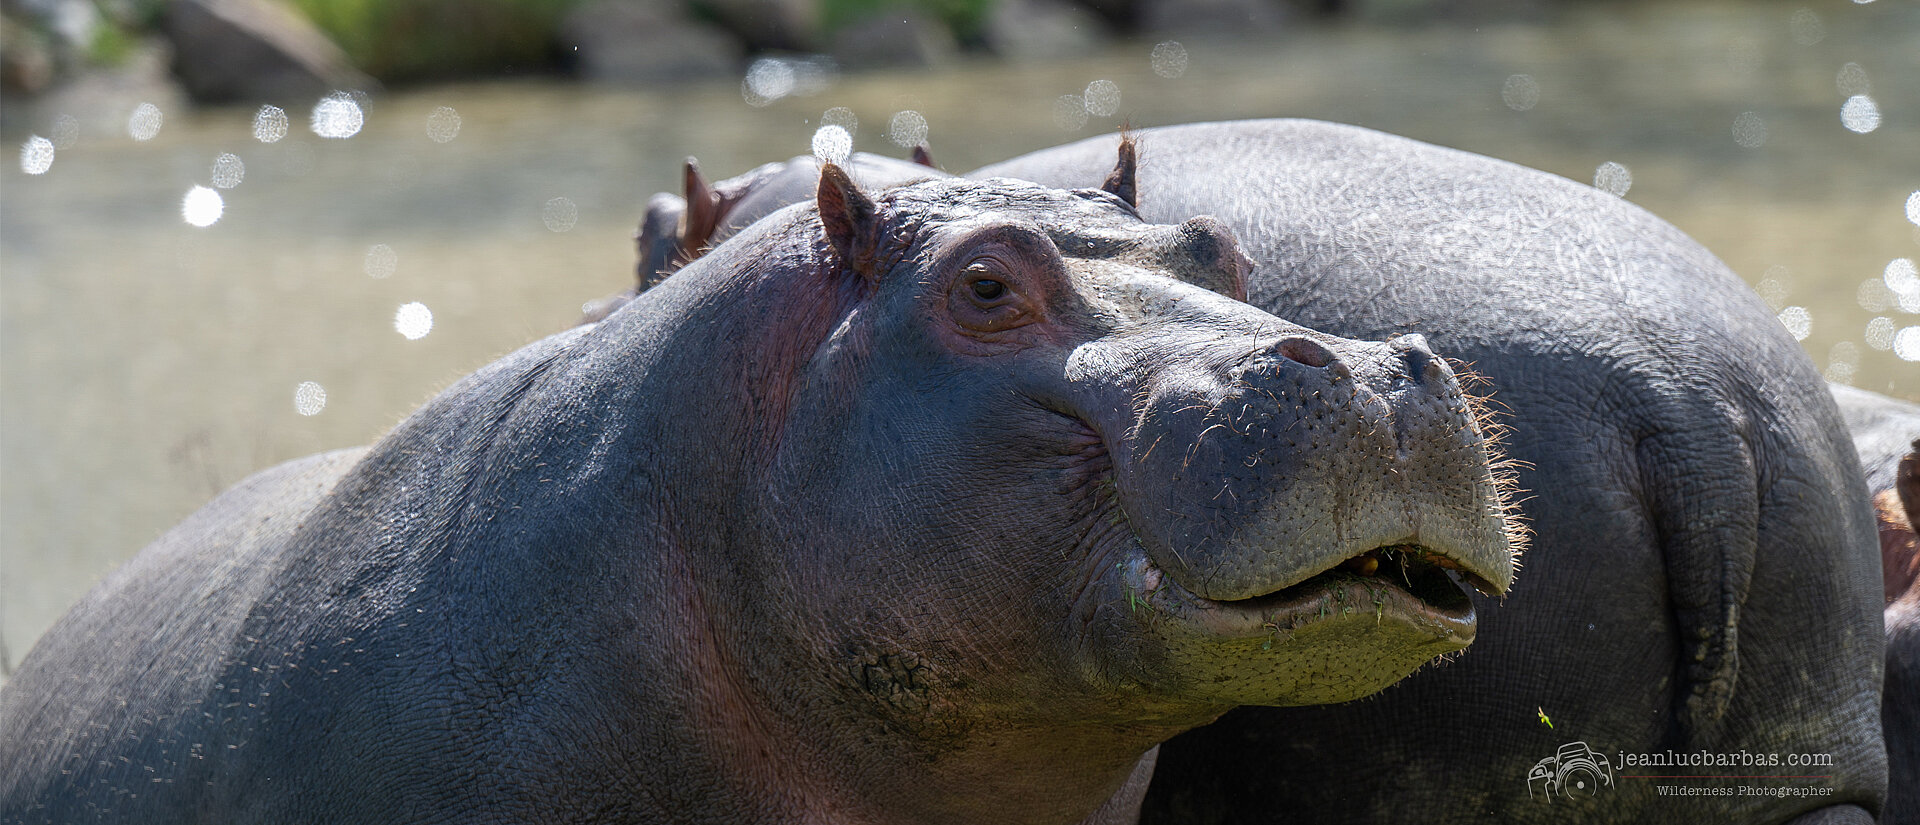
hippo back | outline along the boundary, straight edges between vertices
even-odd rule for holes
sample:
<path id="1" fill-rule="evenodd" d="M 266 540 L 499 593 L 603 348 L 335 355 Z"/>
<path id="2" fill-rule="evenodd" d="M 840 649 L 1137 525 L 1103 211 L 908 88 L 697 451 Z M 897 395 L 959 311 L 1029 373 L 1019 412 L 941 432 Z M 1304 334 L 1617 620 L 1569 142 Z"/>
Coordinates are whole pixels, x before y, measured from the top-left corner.
<path id="1" fill-rule="evenodd" d="M 1521 468 L 1522 508 L 1537 535 L 1514 594 L 1486 611 L 1480 642 L 1460 660 L 1428 670 L 1367 701 L 1327 708 L 1244 709 L 1164 746 L 1146 821 L 1270 822 L 1304 811 L 1316 822 L 1697 821 L 1705 810 L 1747 821 L 1774 821 L 1813 805 L 1767 797 L 1717 798 L 1711 808 L 1660 800 L 1648 779 L 1614 780 L 1579 807 L 1549 804 L 1528 787 L 1529 770 L 1578 740 L 1607 755 L 1688 751 L 1831 755 L 1828 804 L 1862 819 L 1878 806 L 1887 779 L 1878 721 L 1881 644 L 1872 520 L 1854 452 L 1817 370 L 1763 304 L 1721 262 L 1670 225 L 1619 198 L 1550 174 L 1367 130 L 1307 121 L 1258 121 L 1173 127 L 1139 132 L 1138 209 L 1151 221 L 1211 214 L 1229 225 L 1255 263 L 1249 300 L 1264 309 L 1337 334 L 1373 338 L 1417 332 L 1485 378 Z M 1107 135 L 970 172 L 1065 186 L 1095 185 L 1112 165 L 1117 138 Z"/>

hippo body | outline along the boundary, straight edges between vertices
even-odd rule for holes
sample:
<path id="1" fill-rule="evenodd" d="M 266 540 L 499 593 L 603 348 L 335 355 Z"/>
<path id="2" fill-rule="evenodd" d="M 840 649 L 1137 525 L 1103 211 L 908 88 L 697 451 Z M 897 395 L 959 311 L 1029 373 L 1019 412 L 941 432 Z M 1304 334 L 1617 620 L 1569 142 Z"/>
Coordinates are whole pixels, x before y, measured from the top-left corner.
<path id="1" fill-rule="evenodd" d="M 1920 525 L 1920 405 L 1835 383 L 1831 388 L 1848 426 L 1867 478 L 1868 493 L 1872 496 L 1879 530 L 1883 575 L 1887 653 L 1882 717 L 1889 754 L 1889 777 L 1920 777 L 1920 542 L 1915 528 Z M 1895 825 L 1920 824 L 1920 781 L 1890 781 L 1883 822 Z"/>
<path id="2" fill-rule="evenodd" d="M 1460 582 L 1499 592 L 1512 582 L 1514 533 L 1477 415 L 1447 365 L 1414 336 L 1367 344 L 1315 333 L 1188 282 L 1242 284 L 1246 263 L 1217 221 L 1148 226 L 1108 192 L 951 180 L 892 190 L 874 202 L 829 166 L 813 201 L 770 216 L 607 318 L 539 341 L 457 382 L 372 447 L 302 459 L 245 480 L 118 570 L 41 640 L 0 696 L 0 823 L 1051 822 L 1131 820 L 1158 742 L 1240 705 L 1343 701 L 1375 691 L 1472 639 L 1475 615 Z"/>
<path id="3" fill-rule="evenodd" d="M 1764 305 L 1723 264 L 1676 229 L 1621 199 L 1550 174 L 1367 130 L 1310 121 L 1249 121 L 1139 131 L 1138 210 L 1150 221 L 1214 215 L 1235 232 L 1254 264 L 1248 287 L 1252 304 L 1315 328 L 1367 339 L 1416 332 L 1487 380 L 1520 469 L 1523 513 L 1536 533 L 1521 587 L 1485 614 L 1475 649 L 1362 702 L 1314 708 L 1246 708 L 1164 745 L 1143 822 L 1871 822 L 1888 782 L 1878 709 L 1881 678 L 1880 577 L 1859 463 L 1817 371 Z M 1629 766 L 1580 793 L 1545 794 L 1531 776 L 1580 741 L 1603 756 L 1688 752 L 1831 755 L 1827 795 L 1663 798 L 1652 780 L 1622 776 L 1698 772 Z M 1108 136 L 1045 150 L 969 173 L 1071 186 L 1100 180 L 1118 138 Z M 1784 767 L 1714 773 L 1809 773 Z"/>

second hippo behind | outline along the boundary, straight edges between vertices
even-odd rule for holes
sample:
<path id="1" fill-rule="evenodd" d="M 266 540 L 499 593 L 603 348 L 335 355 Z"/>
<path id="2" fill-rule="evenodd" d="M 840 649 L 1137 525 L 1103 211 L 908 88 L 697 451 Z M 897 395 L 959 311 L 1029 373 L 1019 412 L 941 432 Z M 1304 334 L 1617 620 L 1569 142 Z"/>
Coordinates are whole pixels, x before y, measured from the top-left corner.
<path id="1" fill-rule="evenodd" d="M 1305 330 L 1239 301 L 1247 263 L 1218 221 L 1149 226 L 1109 191 L 1061 191 L 1013 181 L 930 181 L 869 197 L 827 166 L 814 200 L 765 218 L 604 320 L 539 342 L 456 385 L 364 454 L 336 453 L 252 480 L 143 553 L 47 636 L 0 701 L 0 817 L 34 821 L 492 821 L 1057 823 L 1131 821 L 1157 743 L 1237 706 L 1338 702 L 1370 694 L 1473 639 L 1476 617 L 1463 586 L 1505 591 L 1517 542 L 1481 423 L 1450 369 L 1415 336 L 1368 344 Z M 262 495 L 294 472 L 300 495 Z M 251 583 L 196 591 L 240 569 Z M 169 743 L 188 743 L 214 760 L 180 758 Z"/>

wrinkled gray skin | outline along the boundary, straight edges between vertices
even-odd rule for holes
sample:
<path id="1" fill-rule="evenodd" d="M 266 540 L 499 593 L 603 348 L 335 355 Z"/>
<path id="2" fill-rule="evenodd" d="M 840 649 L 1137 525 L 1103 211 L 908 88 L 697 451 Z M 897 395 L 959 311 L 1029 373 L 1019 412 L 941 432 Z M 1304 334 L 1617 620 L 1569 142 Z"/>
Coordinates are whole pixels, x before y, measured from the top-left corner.
<path id="1" fill-rule="evenodd" d="M 1920 777 L 1920 540 L 1916 540 L 1915 526 L 1920 524 L 1920 405 L 1837 384 L 1831 387 L 1851 433 L 1873 497 L 1879 530 L 1883 575 L 1887 653 L 1882 718 L 1888 747 L 1890 777 Z M 1883 822 L 1907 824 L 1920 823 L 1920 782 L 1892 781 L 1889 788 Z"/>
<path id="2" fill-rule="evenodd" d="M 1140 132 L 1139 211 L 1155 222 L 1211 213 L 1233 230 L 1255 265 L 1248 282 L 1252 304 L 1319 329 L 1370 339 L 1417 332 L 1488 380 L 1521 468 L 1522 510 L 1536 532 L 1523 585 L 1484 616 L 1475 649 L 1458 661 L 1423 672 L 1367 701 L 1320 708 L 1245 709 L 1163 746 L 1144 822 L 1870 822 L 1888 783 L 1878 712 L 1882 649 L 1879 566 L 1859 463 L 1817 371 L 1764 305 L 1722 264 L 1670 225 L 1620 199 L 1553 175 L 1362 129 L 1298 120 L 1176 126 Z M 1604 754 L 1681 751 L 1832 754 L 1832 796 L 1809 799 L 1746 797 L 1658 798 L 1654 781 L 1623 779 L 1585 799 L 1529 797 L 1529 770 L 1574 740 Z M 1101 179 L 1117 140 L 1111 135 L 1030 155 L 972 173 L 1074 186 Z"/>
<path id="3" fill-rule="evenodd" d="M 41 641 L 0 697 L 0 822 L 442 823 L 541 822 L 1069 823 L 1131 815 L 1157 743 L 1237 705 L 1345 701 L 1377 690 L 1473 637 L 1474 609 L 1450 574 L 1499 591 L 1512 582 L 1512 532 L 1475 415 L 1447 366 L 1413 336 L 1369 344 L 1318 334 L 1186 281 L 1240 285 L 1246 263 L 1217 221 L 1146 225 L 1113 195 L 1008 182 L 930 182 L 867 199 L 830 168 L 814 202 L 771 215 L 608 318 L 534 343 L 454 385 L 372 447 L 319 455 L 257 474 L 190 518 L 109 578 Z M 1378 575 L 1336 570 L 1373 559 Z"/>
<path id="4" fill-rule="evenodd" d="M 1831 389 L 1852 439 L 1865 474 L 1869 494 L 1875 496 L 1893 489 L 1899 461 L 1912 450 L 1912 442 L 1920 437 L 1920 405 L 1841 384 L 1830 384 Z"/>

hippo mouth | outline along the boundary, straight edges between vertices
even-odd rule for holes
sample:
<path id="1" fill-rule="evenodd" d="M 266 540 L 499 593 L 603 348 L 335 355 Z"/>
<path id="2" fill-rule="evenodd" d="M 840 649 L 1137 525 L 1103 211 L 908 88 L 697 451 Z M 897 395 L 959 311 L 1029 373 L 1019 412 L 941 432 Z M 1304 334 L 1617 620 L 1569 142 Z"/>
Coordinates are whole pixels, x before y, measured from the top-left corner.
<path id="1" fill-rule="evenodd" d="M 1227 638 L 1283 634 L 1333 618 L 1364 616 L 1376 623 L 1393 622 L 1434 638 L 1464 645 L 1473 639 L 1476 620 L 1474 607 L 1465 590 L 1470 587 L 1490 596 L 1499 592 L 1488 580 L 1463 568 L 1445 552 L 1421 545 L 1396 544 L 1377 547 L 1354 555 L 1302 581 L 1271 592 L 1240 599 L 1213 599 L 1194 593 L 1168 577 L 1148 558 L 1137 570 L 1137 585 L 1148 602 L 1192 623 L 1202 634 Z"/>
<path id="2" fill-rule="evenodd" d="M 1422 546 L 1401 544 L 1379 547 L 1354 556 L 1304 581 L 1267 594 L 1237 600 L 1209 600 L 1222 607 L 1244 611 L 1282 611 L 1315 601 L 1322 594 L 1337 593 L 1346 586 L 1359 583 L 1370 590 L 1392 587 L 1412 601 L 1406 605 L 1449 617 L 1471 619 L 1473 607 L 1464 590 L 1468 585 L 1489 595 L 1496 592 L 1491 584 L 1460 567 L 1448 557 Z"/>

